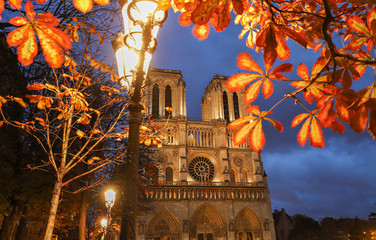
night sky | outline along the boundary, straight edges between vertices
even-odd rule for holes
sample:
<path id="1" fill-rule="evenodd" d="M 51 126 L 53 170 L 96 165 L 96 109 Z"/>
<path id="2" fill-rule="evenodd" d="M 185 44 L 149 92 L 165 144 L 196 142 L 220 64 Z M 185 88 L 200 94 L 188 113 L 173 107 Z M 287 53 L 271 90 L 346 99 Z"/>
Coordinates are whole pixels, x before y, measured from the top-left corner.
<path id="1" fill-rule="evenodd" d="M 296 138 L 299 128 L 290 129 L 291 119 L 303 110 L 299 106 L 293 104 L 291 99 L 276 109 L 271 117 L 281 122 L 284 126 L 284 132 L 280 133 L 267 123 L 265 125 L 266 145 L 262 153 L 262 158 L 269 182 L 273 210 L 284 208 L 289 215 L 300 213 L 318 219 L 328 216 L 337 218 L 344 217 L 351 217 L 368 218 L 369 212 L 376 212 L 376 143 L 367 132 L 356 134 L 348 127 L 343 136 L 325 129 L 326 146 L 322 149 L 312 148 L 308 142 L 304 148 L 297 143 Z M 257 59 L 258 64 L 263 68 L 262 54 L 247 48 L 244 40 L 239 40 L 237 36 L 242 28 L 233 24 L 223 32 L 217 34 L 213 28 L 207 40 L 200 41 L 192 35 L 192 27 L 181 27 L 177 21 L 177 14 L 170 12 L 169 17 L 159 33 L 158 38 L 158 46 L 150 66 L 157 68 L 163 68 L 182 71 L 183 78 L 187 85 L 187 106 L 188 118 L 194 120 L 201 120 L 201 108 L 200 103 L 205 88 L 215 74 L 229 76 L 240 71 L 236 64 L 237 53 L 247 52 Z M 290 77 L 296 76 L 296 66 L 303 61 L 310 71 L 315 58 L 313 53 L 291 43 L 292 61 L 296 65 Z M 256 102 L 260 106 L 260 110 L 267 110 L 284 95 L 275 85 L 275 92 L 270 101 L 264 102 L 261 92 Z M 367 81 L 373 81 L 373 72 L 367 71 Z"/>

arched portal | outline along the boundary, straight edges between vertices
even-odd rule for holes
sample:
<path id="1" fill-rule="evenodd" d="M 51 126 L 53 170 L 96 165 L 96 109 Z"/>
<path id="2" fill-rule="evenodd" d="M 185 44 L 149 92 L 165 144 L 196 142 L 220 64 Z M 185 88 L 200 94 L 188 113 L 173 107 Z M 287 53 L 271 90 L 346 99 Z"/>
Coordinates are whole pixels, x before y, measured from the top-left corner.
<path id="1" fill-rule="evenodd" d="M 207 203 L 200 206 L 194 213 L 190 221 L 190 232 L 189 230 L 190 239 L 205 240 L 227 240 L 227 225 L 223 217 L 219 211 L 214 207 L 208 203 Z"/>
<path id="2" fill-rule="evenodd" d="M 181 238 L 180 227 L 181 229 L 181 224 L 173 214 L 165 208 L 159 211 L 152 217 L 147 226 L 147 238 L 145 239 L 152 240 L 178 240 Z"/>
<path id="3" fill-rule="evenodd" d="M 262 240 L 262 228 L 261 223 L 259 219 L 256 214 L 250 208 L 246 207 L 245 206 L 237 215 L 235 221 L 235 235 L 237 240 Z"/>

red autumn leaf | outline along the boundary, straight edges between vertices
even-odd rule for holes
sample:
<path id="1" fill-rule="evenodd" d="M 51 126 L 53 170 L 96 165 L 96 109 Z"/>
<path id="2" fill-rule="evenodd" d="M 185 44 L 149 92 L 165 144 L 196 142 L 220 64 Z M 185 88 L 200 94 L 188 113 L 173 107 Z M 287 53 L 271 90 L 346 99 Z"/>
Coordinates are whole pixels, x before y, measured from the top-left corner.
<path id="1" fill-rule="evenodd" d="M 273 27 L 273 31 L 271 32 L 275 34 L 275 39 L 277 44 L 276 49 L 278 59 L 279 59 L 282 61 L 286 60 L 290 58 L 290 51 L 282 35 L 278 30 L 278 29 L 274 27 L 274 25 L 272 25 Z"/>
<path id="2" fill-rule="evenodd" d="M 323 126 L 325 128 L 331 125 L 335 119 L 336 115 L 334 111 L 334 107 L 333 100 L 334 99 L 329 96 L 324 96 L 319 100 L 317 104 L 319 109 L 321 110 L 318 116 L 318 120 L 320 121 L 321 126 Z M 320 103 L 322 106 L 319 107 Z"/>
<path id="3" fill-rule="evenodd" d="M 242 0 L 232 0 L 232 4 L 234 8 L 236 14 L 240 15 L 243 14 L 244 10 L 244 4 Z"/>
<path id="4" fill-rule="evenodd" d="M 375 140 L 376 138 L 376 111 L 370 111 L 369 122 L 368 130 L 371 135 Z"/>
<path id="5" fill-rule="evenodd" d="M 192 13 L 191 18 L 192 22 L 198 25 L 203 25 L 207 23 L 208 23 L 209 20 L 216 7 L 215 0 L 208 0 L 200 3 Z"/>
<path id="6" fill-rule="evenodd" d="M 34 58 L 37 54 L 38 49 L 35 37 L 35 34 L 37 34 L 46 60 L 52 68 L 59 68 L 64 61 L 63 49 L 67 50 L 71 48 L 71 42 L 68 36 L 64 32 L 57 28 L 59 20 L 50 13 L 41 13 L 38 17 L 34 19 L 35 15 L 32 4 L 31 2 L 27 2 L 25 7 L 27 16 L 28 16 L 29 20 L 24 17 L 16 17 L 11 19 L 9 23 L 20 27 L 9 33 L 7 40 L 9 46 L 18 46 L 18 60 L 24 65 L 28 65 L 32 63 Z"/>
<path id="7" fill-rule="evenodd" d="M 304 34 L 298 32 L 287 27 L 282 25 L 278 25 L 278 29 L 281 33 L 283 36 L 288 37 L 293 40 L 297 43 L 301 45 L 302 47 L 307 48 L 308 42 L 308 41 Z"/>
<path id="8" fill-rule="evenodd" d="M 331 129 L 336 132 L 341 133 L 339 134 L 343 134 L 345 130 L 345 126 L 343 124 L 336 120 L 335 119 L 329 127 Z"/>
<path id="9" fill-rule="evenodd" d="M 210 22 L 213 26 L 217 32 L 219 32 L 224 31 L 231 21 L 231 12 L 230 3 L 228 0 L 225 5 L 218 5 L 218 6 L 215 10 L 210 19 Z"/>
<path id="10" fill-rule="evenodd" d="M 203 40 L 207 38 L 209 34 L 210 30 L 210 27 L 208 23 L 207 24 L 201 25 L 195 24 L 194 29 L 193 27 L 193 32 L 194 36 L 198 38 L 199 40 Z"/>

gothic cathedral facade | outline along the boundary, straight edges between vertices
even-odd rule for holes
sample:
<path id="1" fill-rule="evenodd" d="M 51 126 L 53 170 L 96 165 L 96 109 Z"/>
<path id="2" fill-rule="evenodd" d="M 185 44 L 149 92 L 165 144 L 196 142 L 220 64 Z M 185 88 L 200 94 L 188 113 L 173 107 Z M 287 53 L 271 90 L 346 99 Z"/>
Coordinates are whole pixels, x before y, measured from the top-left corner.
<path id="1" fill-rule="evenodd" d="M 182 78 L 181 72 L 175 70 L 151 69 L 148 74 L 143 97 L 146 108 L 145 115 L 152 115 L 156 120 L 155 124 L 163 124 L 167 126 L 166 136 L 168 140 L 153 157 L 163 160 L 158 167 L 158 174 L 159 186 L 151 187 L 152 191 L 145 196 L 150 207 L 138 217 L 137 232 L 137 240 L 271 240 L 275 240 L 274 225 L 267 177 L 264 171 L 260 154 L 252 151 L 247 144 L 235 147 L 232 142 L 233 133 L 226 128 L 226 124 L 235 119 L 247 114 L 243 101 L 244 92 L 235 93 L 228 91 L 225 87 L 226 78 L 221 76 L 214 76 L 206 89 L 201 102 L 202 112 L 202 121 L 192 121 L 187 119 L 186 104 L 186 85 Z M 166 107 L 172 107 L 170 118 Z"/>

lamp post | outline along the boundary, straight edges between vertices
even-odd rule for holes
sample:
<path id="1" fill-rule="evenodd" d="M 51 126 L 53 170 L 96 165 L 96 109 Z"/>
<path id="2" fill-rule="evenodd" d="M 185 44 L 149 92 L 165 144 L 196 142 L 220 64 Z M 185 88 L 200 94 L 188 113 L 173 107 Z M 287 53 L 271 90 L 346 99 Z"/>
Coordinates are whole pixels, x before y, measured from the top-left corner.
<path id="1" fill-rule="evenodd" d="M 113 47 L 116 53 L 120 85 L 127 88 L 129 95 L 129 128 L 127 154 L 127 159 L 125 165 L 125 175 L 123 211 L 120 240 L 135 240 L 136 235 L 135 231 L 137 212 L 137 174 L 139 153 L 139 130 L 141 122 L 141 111 L 144 107 L 140 104 L 142 84 L 145 78 L 150 63 L 151 57 L 157 46 L 156 34 L 167 18 L 167 12 L 162 11 L 157 8 L 158 5 L 156 0 L 134 0 L 128 3 L 123 0 L 119 0 L 123 15 L 125 34 L 119 34 L 118 38 L 113 42 Z"/>

